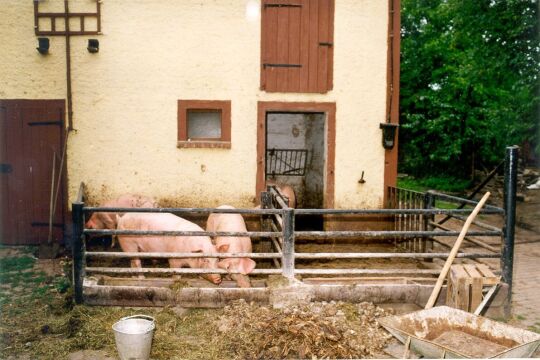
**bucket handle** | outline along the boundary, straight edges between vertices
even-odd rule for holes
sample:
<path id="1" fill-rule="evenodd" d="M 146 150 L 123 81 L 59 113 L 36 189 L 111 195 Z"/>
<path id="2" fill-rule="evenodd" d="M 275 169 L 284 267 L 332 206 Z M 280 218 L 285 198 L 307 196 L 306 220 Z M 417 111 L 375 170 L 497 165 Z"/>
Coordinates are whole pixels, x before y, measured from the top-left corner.
<path id="1" fill-rule="evenodd" d="M 152 317 L 147 315 L 144 315 L 140 314 L 142 315 L 137 315 L 129 316 L 121 318 L 121 321 L 130 319 L 139 318 L 151 321 L 154 323 L 155 323 L 155 318 Z"/>

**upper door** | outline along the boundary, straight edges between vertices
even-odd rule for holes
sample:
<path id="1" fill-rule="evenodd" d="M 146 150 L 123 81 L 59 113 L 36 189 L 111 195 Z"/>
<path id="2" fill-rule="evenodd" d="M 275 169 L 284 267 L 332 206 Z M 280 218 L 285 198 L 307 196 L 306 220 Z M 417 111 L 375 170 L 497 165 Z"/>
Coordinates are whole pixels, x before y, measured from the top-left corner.
<path id="1" fill-rule="evenodd" d="M 334 17 L 334 0 L 263 0 L 262 4 L 261 59 L 261 89 L 270 92 L 284 92 L 325 93 L 333 88 L 333 39 Z"/>
<path id="2" fill-rule="evenodd" d="M 56 201 L 56 208 L 52 218 L 52 241 L 58 242 L 62 240 L 63 232 L 64 187 L 62 178 L 58 191 L 57 198 L 51 200 L 51 189 L 56 193 L 58 176 L 63 172 L 60 168 L 63 147 L 64 111 L 64 100 L 0 100 L 0 243 L 15 245 L 39 244 L 47 241 L 49 233 L 49 222 L 52 206 Z M 55 158 L 55 179 L 52 183 L 53 155 Z"/>

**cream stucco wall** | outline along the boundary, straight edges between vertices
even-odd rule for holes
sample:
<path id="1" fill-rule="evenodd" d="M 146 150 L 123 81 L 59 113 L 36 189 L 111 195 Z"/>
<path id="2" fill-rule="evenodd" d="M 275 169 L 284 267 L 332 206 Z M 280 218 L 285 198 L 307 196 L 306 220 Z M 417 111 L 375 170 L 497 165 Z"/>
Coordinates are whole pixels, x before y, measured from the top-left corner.
<path id="1" fill-rule="evenodd" d="M 379 124 L 385 121 L 388 2 L 379 0 L 336 0 L 334 43 L 334 90 L 326 94 L 265 93 L 259 90 L 260 36 L 260 19 L 245 11 L 254 0 L 109 0 L 102 3 L 102 35 L 72 37 L 71 42 L 74 115 L 74 130 L 69 134 L 68 155 L 69 195 L 73 201 L 80 181 L 85 182 L 92 197 L 97 200 L 125 192 L 148 194 L 176 206 L 212 206 L 227 202 L 237 206 L 251 206 L 255 194 L 257 101 L 285 101 L 336 102 L 336 134 L 335 207 L 380 207 L 383 197 L 384 155 Z M 63 37 L 51 37 L 51 54 L 40 56 L 35 49 L 37 41 L 33 31 L 33 1 L 1 0 L 0 40 L 4 48 L 0 54 L 0 79 L 5 79 L 0 89 L 0 99 L 65 99 L 65 43 Z M 232 149 L 180 149 L 176 147 L 177 99 L 232 100 Z M 94 0 L 71 0 L 73 10 L 95 10 Z M 93 37 L 100 40 L 100 52 L 92 55 L 86 51 L 87 39 Z M 63 0 L 45 0 L 40 6 L 62 10 Z M 357 184 L 362 170 L 365 174 L 366 184 Z"/>

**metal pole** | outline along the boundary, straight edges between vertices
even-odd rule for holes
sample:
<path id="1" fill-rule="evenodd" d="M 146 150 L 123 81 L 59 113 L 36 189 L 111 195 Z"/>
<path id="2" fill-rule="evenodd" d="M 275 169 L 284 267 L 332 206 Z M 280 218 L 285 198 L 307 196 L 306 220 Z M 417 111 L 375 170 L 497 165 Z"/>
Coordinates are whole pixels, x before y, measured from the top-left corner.
<path id="1" fill-rule="evenodd" d="M 294 278 L 295 265 L 294 254 L 294 230 L 295 224 L 294 213 L 294 209 L 288 208 L 283 211 L 283 229 L 282 268 L 282 272 L 283 276 L 290 279 Z"/>
<path id="2" fill-rule="evenodd" d="M 84 256 L 85 248 L 83 236 L 83 227 L 84 225 L 83 210 L 84 202 L 74 202 L 72 206 L 73 230 L 72 247 L 73 269 L 72 267 L 73 277 L 74 299 L 77 304 L 81 304 L 83 301 L 83 280 L 85 271 Z"/>
<path id="3" fill-rule="evenodd" d="M 424 198 L 424 209 L 431 209 L 435 207 L 435 198 L 430 190 L 425 193 Z M 433 231 L 434 229 L 433 225 L 431 225 L 434 220 L 434 215 L 424 215 L 424 231 Z M 428 251 L 433 251 L 433 247 L 434 245 L 433 240 L 430 236 L 426 239 L 424 239 L 423 251 L 430 252 Z"/>
<path id="4" fill-rule="evenodd" d="M 505 219 L 503 233 L 503 237 L 501 261 L 501 269 L 502 279 L 508 286 L 507 304 L 505 306 L 505 311 L 506 315 L 510 315 L 511 311 L 512 289 L 513 266 L 514 248 L 514 241 L 516 214 L 516 196 L 517 180 L 518 160 L 519 146 L 511 146 L 506 148 L 504 187 L 504 203 Z"/>
<path id="5" fill-rule="evenodd" d="M 260 193 L 261 205 L 261 209 L 269 209 L 273 208 L 272 203 L 272 193 L 264 191 Z M 261 238 L 259 244 L 259 250 L 264 253 L 272 251 L 272 244 L 270 238 Z M 270 215 L 261 215 L 261 230 L 266 232 L 267 231 L 272 231 L 271 226 L 272 220 Z"/>

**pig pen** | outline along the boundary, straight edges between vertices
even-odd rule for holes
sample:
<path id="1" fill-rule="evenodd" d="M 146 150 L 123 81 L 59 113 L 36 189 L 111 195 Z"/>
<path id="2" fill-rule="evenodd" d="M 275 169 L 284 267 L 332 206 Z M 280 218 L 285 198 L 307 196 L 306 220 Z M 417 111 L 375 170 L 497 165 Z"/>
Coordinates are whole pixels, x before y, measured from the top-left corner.
<path id="1" fill-rule="evenodd" d="M 387 209 L 293 209 L 288 207 L 284 197 L 271 185 L 261 196 L 261 209 L 167 208 L 102 208 L 85 206 L 83 185 L 77 201 L 73 206 L 74 234 L 72 245 L 73 261 L 74 294 L 76 302 L 91 305 L 134 306 L 171 306 L 213 308 L 222 307 L 240 299 L 250 302 L 273 305 L 278 307 L 297 302 L 340 301 L 355 303 L 367 301 L 380 304 L 413 304 L 422 308 L 429 297 L 441 268 L 440 260 L 449 255 L 440 238 L 456 238 L 459 232 L 437 226 L 439 217 L 463 219 L 472 211 L 475 201 L 432 192 L 421 193 L 389 187 Z M 84 228 L 84 218 L 94 211 L 116 212 L 173 213 L 187 219 L 206 219 L 210 213 L 234 213 L 257 219 L 261 227 L 243 232 L 206 232 L 111 230 L 92 230 Z M 127 235 L 250 236 L 256 251 L 249 253 L 132 253 L 113 251 L 109 249 L 93 249 L 87 235 Z M 218 286 L 198 277 L 203 273 L 217 273 L 223 276 L 231 275 L 223 269 L 169 268 L 165 259 L 172 258 L 232 258 L 249 257 L 258 263 L 251 275 L 252 288 L 238 288 L 234 281 L 225 280 Z M 372 230 L 300 231 L 295 229 L 295 217 L 320 215 L 326 219 L 379 217 L 387 220 L 390 230 Z M 512 259 L 499 252 L 487 251 L 459 252 L 458 260 L 477 261 L 483 258 L 501 258 L 503 283 L 492 304 L 504 309 L 508 302 L 508 275 L 511 279 Z M 469 231 L 468 236 L 502 239 L 501 246 L 504 251 L 509 245 L 508 233 L 480 222 L 474 222 L 477 228 Z M 481 212 L 484 216 L 504 216 L 508 210 L 487 205 Z M 440 201 L 455 203 L 464 207 L 448 209 L 436 207 Z M 138 269 L 128 267 L 131 258 L 141 258 L 144 267 Z M 446 296 L 440 295 L 437 304 L 444 304 Z"/>

